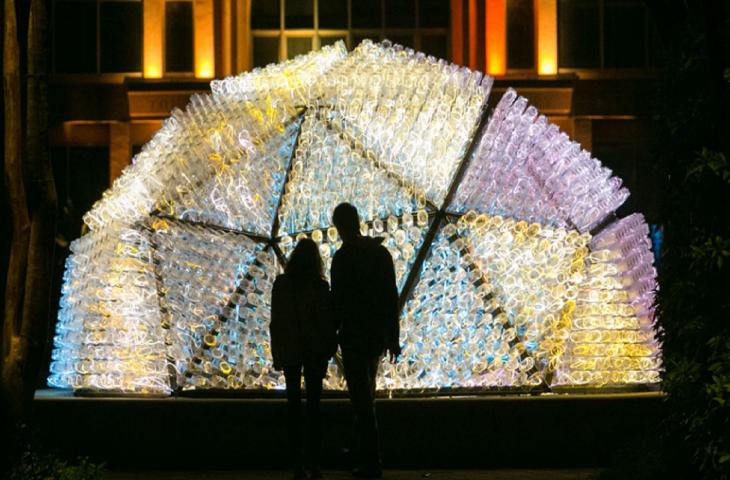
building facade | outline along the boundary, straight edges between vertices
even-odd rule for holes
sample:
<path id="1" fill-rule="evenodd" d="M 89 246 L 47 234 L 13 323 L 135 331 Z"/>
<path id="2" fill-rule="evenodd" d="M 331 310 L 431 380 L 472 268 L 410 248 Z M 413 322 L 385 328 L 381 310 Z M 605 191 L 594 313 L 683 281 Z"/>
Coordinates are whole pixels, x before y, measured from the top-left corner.
<path id="1" fill-rule="evenodd" d="M 492 105 L 510 85 L 529 99 L 538 109 L 623 178 L 633 195 L 623 209 L 644 211 L 651 222 L 656 206 L 649 150 L 652 81 L 660 71 L 661 57 L 645 0 L 72 0 L 52 0 L 51 31 L 51 88 L 52 154 L 60 201 L 64 211 L 60 232 L 70 240 L 81 233 L 81 217 L 155 132 L 173 108 L 183 108 L 192 93 L 208 91 L 208 81 L 290 58 L 342 39 L 351 50 L 365 38 L 390 40 L 495 76 Z"/>

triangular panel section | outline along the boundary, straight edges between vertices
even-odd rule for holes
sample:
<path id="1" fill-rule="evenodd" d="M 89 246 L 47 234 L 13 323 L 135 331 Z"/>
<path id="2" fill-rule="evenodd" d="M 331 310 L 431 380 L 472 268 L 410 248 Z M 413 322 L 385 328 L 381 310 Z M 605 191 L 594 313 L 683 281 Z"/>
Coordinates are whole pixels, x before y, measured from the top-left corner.
<path id="1" fill-rule="evenodd" d="M 417 212 L 406 214 L 399 217 L 393 216 L 361 223 L 361 234 L 383 238 L 383 244 L 389 251 L 393 260 L 396 276 L 396 280 L 399 291 L 402 289 L 416 257 L 422 245 L 432 219 L 424 209 Z M 281 238 L 278 244 L 285 256 L 289 257 L 299 239 L 310 238 L 320 245 L 320 251 L 324 264 L 325 275 L 328 282 L 332 258 L 342 243 L 334 226 L 328 228 L 301 233 L 295 236 L 285 236 Z"/>
<path id="2" fill-rule="evenodd" d="M 94 231 L 117 221 L 129 225 L 146 219 L 148 215 L 156 210 L 173 217 L 178 208 L 187 209 L 185 197 L 203 188 L 222 171 L 259 158 L 266 159 L 276 147 L 270 144 L 295 118 L 320 77 L 346 56 L 346 48 L 341 41 L 337 45 L 324 47 L 320 50 L 291 60 L 223 80 L 212 82 L 212 94 L 194 94 L 183 112 L 176 108 L 160 130 L 143 148 L 112 186 L 84 217 L 85 223 Z M 264 205 L 268 204 L 269 189 L 250 188 L 250 195 L 264 195 Z M 245 181 L 256 183 L 263 172 L 251 170 L 257 174 Z"/>
<path id="3" fill-rule="evenodd" d="M 386 389 L 436 389 L 443 388 L 536 386 L 542 381 L 531 354 L 520 340 L 505 311 L 500 305 L 490 280 L 475 262 L 468 241 L 460 235 L 455 224 L 448 223 L 437 235 L 424 262 L 421 274 L 403 311 L 401 321 L 401 343 L 403 347 L 403 356 L 397 364 L 384 363 L 378 387 Z"/>
<path id="4" fill-rule="evenodd" d="M 612 172 L 553 125 L 522 97 L 509 88 L 495 109 L 451 205 L 449 211 L 460 213 L 473 210 L 494 215 L 506 216 L 532 222 L 587 232 L 599 224 L 627 199 L 628 189 L 621 188 L 621 179 L 612 176 Z"/>
<path id="5" fill-rule="evenodd" d="M 273 248 L 268 247 L 257 252 L 240 273 L 234 293 L 213 327 L 208 329 L 204 335 L 202 344 L 193 355 L 192 360 L 186 373 L 187 381 L 186 389 L 262 389 L 283 388 L 285 384 L 283 372 L 275 371 L 272 367 L 269 330 L 271 290 L 276 276 L 281 270 Z"/>
<path id="6" fill-rule="evenodd" d="M 363 151 L 333 124 L 329 122 L 332 112 L 321 109 L 311 109 L 306 112 L 301 134 L 279 213 L 279 233 L 292 235 L 299 232 L 325 228 L 331 224 L 331 217 L 334 207 L 341 202 L 349 202 L 356 206 L 362 219 L 367 220 L 415 212 L 425 206 L 425 196 L 416 194 L 414 187 L 405 182 L 395 174 L 384 169 L 367 152 Z"/>
<path id="7" fill-rule="evenodd" d="M 458 230 L 472 244 L 474 261 L 490 279 L 496 296 L 519 337 L 523 339 L 526 348 L 533 351 L 541 369 L 546 369 L 547 375 L 554 370 L 558 360 L 565 349 L 565 342 L 578 296 L 578 288 L 583 279 L 585 258 L 588 252 L 589 235 L 561 229 L 541 226 L 498 216 L 489 216 L 471 211 L 459 218 Z"/>
<path id="8" fill-rule="evenodd" d="M 142 228 L 108 228 L 101 231 L 89 233 L 71 243 L 71 254 L 66 263 L 63 291 L 50 368 L 49 385 L 56 387 L 99 391 L 137 393 L 170 393 L 170 388 L 159 310 L 156 281 L 153 270 L 151 242 L 147 231 Z"/>
<path id="9" fill-rule="evenodd" d="M 349 56 L 322 79 L 321 94 L 313 102 L 333 108 L 341 118 L 343 129 L 373 152 L 384 168 L 399 175 L 416 188 L 433 204 L 441 206 L 454 176 L 467 150 L 478 124 L 492 85 L 492 79 L 481 74 L 385 41 L 378 45 L 365 39 Z"/>
<path id="10" fill-rule="evenodd" d="M 656 289 L 656 271 L 652 265 L 653 259 L 648 236 L 649 230 L 641 214 L 633 214 L 612 224 L 592 240 L 585 281 L 581 284 L 566 350 L 553 381 L 554 386 L 585 386 L 600 387 L 608 385 L 645 384 L 657 384 L 660 380 L 661 364 L 660 347 L 655 334 L 654 296 Z"/>
<path id="11" fill-rule="evenodd" d="M 208 331 L 220 328 L 221 321 L 229 312 L 232 303 L 234 307 L 240 302 L 236 290 L 242 278 L 247 275 L 263 246 L 244 235 L 153 217 L 151 223 L 155 248 L 156 273 L 159 279 L 160 305 L 163 326 L 167 329 L 165 341 L 176 385 L 183 388 L 187 386 L 187 373 L 195 353 L 203 347 Z"/>
<path id="12" fill-rule="evenodd" d="M 236 137 L 232 132 L 215 132 L 215 149 L 210 158 L 219 159 L 213 174 L 198 188 L 184 195 L 177 195 L 176 207 L 171 213 L 178 218 L 266 236 L 270 235 L 277 206 L 302 119 L 298 118 L 287 125 L 283 132 L 268 140 L 261 148 L 259 153 L 255 153 L 254 148 L 255 139 L 248 138 L 246 131 L 240 131 Z M 228 152 L 246 152 L 248 148 L 252 155 L 227 155 Z"/>

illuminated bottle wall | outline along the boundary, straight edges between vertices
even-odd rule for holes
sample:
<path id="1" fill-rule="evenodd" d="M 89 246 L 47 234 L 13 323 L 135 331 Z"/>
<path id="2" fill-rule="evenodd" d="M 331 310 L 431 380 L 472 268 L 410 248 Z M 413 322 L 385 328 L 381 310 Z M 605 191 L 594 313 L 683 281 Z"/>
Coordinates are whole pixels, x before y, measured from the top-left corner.
<path id="1" fill-rule="evenodd" d="M 271 286 L 298 239 L 306 237 L 316 241 L 327 264 L 341 242 L 330 220 L 333 207 L 344 200 L 355 204 L 362 215 L 362 233 L 382 237 L 394 260 L 401 299 L 403 359 L 394 365 L 384 363 L 379 389 L 418 391 L 441 389 L 547 389 L 566 386 L 613 387 L 657 384 L 661 370 L 660 347 L 655 338 L 654 295 L 656 283 L 646 223 L 639 213 L 617 220 L 613 213 L 629 195 L 619 179 L 512 90 L 508 90 L 491 113 L 486 109 L 492 78 L 398 46 L 365 42 L 348 55 L 342 43 L 281 63 L 211 83 L 212 94 L 194 96 L 185 111 L 176 111 L 84 218 L 90 232 L 72 243 L 66 269 L 49 382 L 54 387 L 96 391 L 161 394 L 194 389 L 267 389 L 284 387 L 283 373 L 272 370 L 268 334 Z M 328 389 L 344 389 L 344 378 L 333 360 L 326 383 Z"/>

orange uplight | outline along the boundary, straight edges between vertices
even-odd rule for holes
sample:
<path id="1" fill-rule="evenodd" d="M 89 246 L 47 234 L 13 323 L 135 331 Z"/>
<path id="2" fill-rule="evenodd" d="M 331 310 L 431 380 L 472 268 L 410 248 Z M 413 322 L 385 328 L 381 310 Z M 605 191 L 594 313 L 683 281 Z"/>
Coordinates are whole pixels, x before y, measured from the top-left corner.
<path id="1" fill-rule="evenodd" d="M 535 32 L 537 56 L 538 74 L 543 75 L 553 75 L 557 73 L 558 42 L 557 39 L 557 0 L 535 0 L 534 8 L 536 20 L 535 23 L 536 32 Z"/>
<path id="2" fill-rule="evenodd" d="M 145 63 L 144 72 L 144 78 L 161 78 L 162 76 L 161 68 L 155 64 L 149 64 Z"/>
<path id="3" fill-rule="evenodd" d="M 488 74 L 493 75 L 504 75 L 506 72 L 506 0 L 486 0 L 485 36 L 486 68 Z"/>
<path id="4" fill-rule="evenodd" d="M 162 33 L 164 18 L 164 0 L 143 0 L 143 40 L 144 45 L 143 56 L 143 73 L 145 78 L 162 78 L 162 72 L 163 37 Z"/>
<path id="5" fill-rule="evenodd" d="M 557 66 L 554 58 L 542 58 L 540 61 L 538 73 L 541 75 L 553 75 L 557 73 Z"/>
<path id="6" fill-rule="evenodd" d="M 202 63 L 202 64 L 196 67 L 196 77 L 203 78 L 212 78 L 214 75 L 213 69 L 211 65 L 206 63 Z"/>
<path id="7" fill-rule="evenodd" d="M 213 0 L 194 0 L 194 48 L 195 76 L 199 78 L 211 78 L 215 75 L 214 58 L 214 33 Z"/>

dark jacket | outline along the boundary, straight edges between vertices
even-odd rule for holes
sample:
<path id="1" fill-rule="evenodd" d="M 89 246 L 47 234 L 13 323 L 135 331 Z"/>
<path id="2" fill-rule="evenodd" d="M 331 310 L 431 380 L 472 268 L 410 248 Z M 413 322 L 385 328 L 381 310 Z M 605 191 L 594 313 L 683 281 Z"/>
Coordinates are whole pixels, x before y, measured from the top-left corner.
<path id="1" fill-rule="evenodd" d="M 340 341 L 343 351 L 349 351 L 372 355 L 380 355 L 385 348 L 399 341 L 398 302 L 398 295 L 392 258 L 388 250 L 381 244 L 384 239 L 363 236 L 344 243 L 334 256 L 331 268 L 332 295 L 335 319 L 340 331 Z"/>
<path id="2" fill-rule="evenodd" d="M 328 360 L 333 357 L 337 347 L 336 330 L 332 314 L 330 292 L 326 281 L 316 278 L 304 281 L 296 281 L 289 275 L 284 274 L 277 276 L 272 289 L 270 334 L 271 338 L 271 348 L 274 365 L 278 367 L 291 366 L 309 362 Z"/>

